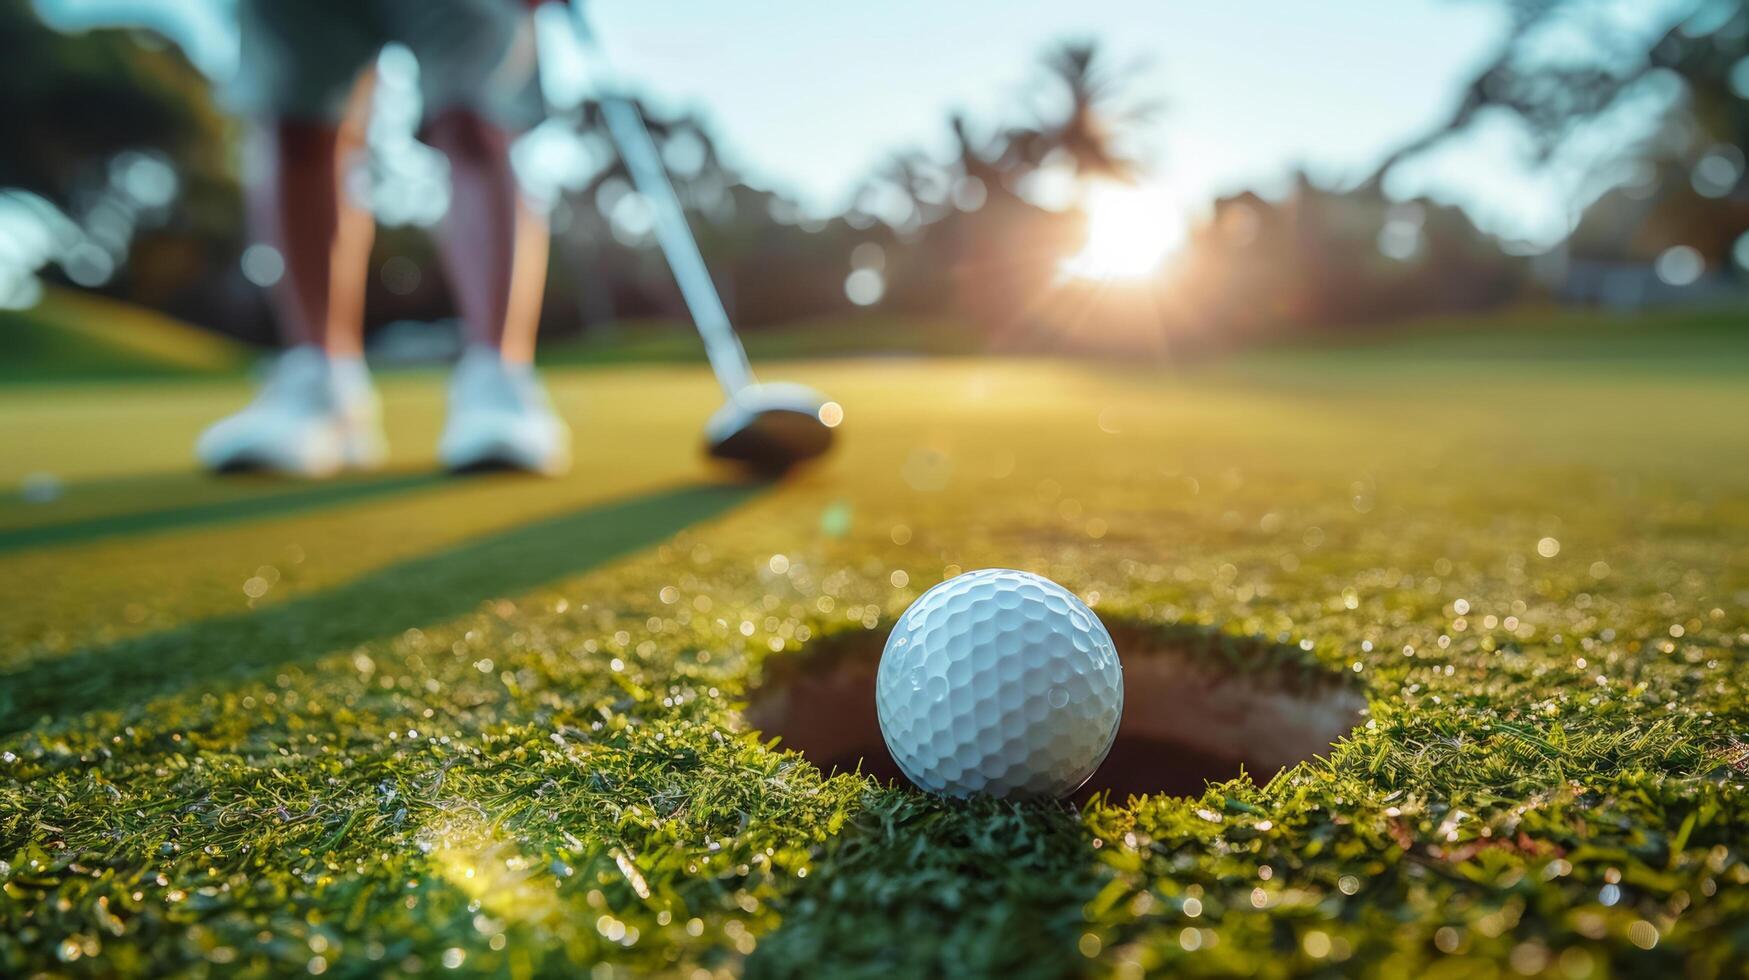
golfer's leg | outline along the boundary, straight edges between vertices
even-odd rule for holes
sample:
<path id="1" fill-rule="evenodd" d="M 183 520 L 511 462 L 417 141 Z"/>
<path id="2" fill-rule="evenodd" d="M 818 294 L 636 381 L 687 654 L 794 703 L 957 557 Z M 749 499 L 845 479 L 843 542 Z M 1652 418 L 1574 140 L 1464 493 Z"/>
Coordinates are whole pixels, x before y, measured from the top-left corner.
<path id="1" fill-rule="evenodd" d="M 548 231 L 543 217 L 527 205 L 521 193 L 509 159 L 510 132 L 470 108 L 452 107 L 441 111 L 427 126 L 424 138 L 447 156 L 451 166 L 452 202 L 438 235 L 440 252 L 470 344 L 496 349 L 507 363 L 526 364 L 532 359 L 547 266 Z"/>
<path id="2" fill-rule="evenodd" d="M 424 137 L 449 157 L 453 200 L 439 232 L 439 249 L 467 332 L 468 347 L 451 383 L 448 420 L 438 450 L 449 469 L 512 468 L 556 475 L 570 466 L 569 431 L 553 411 L 531 365 L 547 260 L 546 223 L 525 203 L 510 164 L 508 132 L 467 107 L 452 107 L 437 113 L 428 126 Z"/>
<path id="3" fill-rule="evenodd" d="M 360 355 L 366 263 L 373 233 L 370 215 L 344 194 L 344 172 L 362 141 L 368 106 L 368 85 L 357 84 L 380 42 L 355 4 L 317 0 L 295 5 L 262 0 L 244 0 L 239 6 L 243 66 L 231 99 L 252 122 L 245 183 L 249 242 L 271 247 L 283 260 L 283 272 L 269 290 L 288 349 L 275 365 L 270 380 L 248 407 L 206 429 L 195 453 L 211 469 L 265 468 L 312 476 L 326 475 L 346 466 L 374 466 L 384 454 L 377 404 Z"/>
<path id="4" fill-rule="evenodd" d="M 397 35 L 419 58 L 423 99 L 429 116 L 422 137 L 446 155 L 451 167 L 452 201 L 438 236 L 439 248 L 469 342 L 450 385 L 448 417 L 439 447 L 440 458 L 450 469 L 513 468 L 556 475 L 570 465 L 570 436 L 533 371 L 531 362 L 546 270 L 548 233 L 543 220 L 523 199 L 508 155 L 512 136 L 539 118 L 539 92 L 534 86 L 531 24 L 518 5 L 496 0 L 385 0 L 393 9 Z"/>
<path id="5" fill-rule="evenodd" d="M 316 345 L 333 357 L 358 357 L 362 352 L 362 319 L 367 261 L 375 228 L 368 212 L 350 200 L 344 189 L 344 168 L 359 145 L 362 123 L 353 117 L 340 124 L 280 118 L 256 125 L 254 155 L 261 170 L 252 176 L 247 193 L 251 240 L 273 246 L 284 259 L 284 275 L 271 290 L 281 329 L 290 343 Z"/>
<path id="6" fill-rule="evenodd" d="M 284 273 L 270 291 L 282 333 L 291 345 L 312 345 L 342 357 L 360 353 L 366 264 L 373 234 L 370 215 L 344 194 L 344 171 L 362 146 L 370 101 L 370 66 L 383 40 L 362 0 L 308 0 L 293 5 L 272 0 L 242 0 L 238 5 L 241 53 L 239 74 L 227 97 L 252 124 L 244 178 L 250 243 L 272 246 L 284 260 Z"/>

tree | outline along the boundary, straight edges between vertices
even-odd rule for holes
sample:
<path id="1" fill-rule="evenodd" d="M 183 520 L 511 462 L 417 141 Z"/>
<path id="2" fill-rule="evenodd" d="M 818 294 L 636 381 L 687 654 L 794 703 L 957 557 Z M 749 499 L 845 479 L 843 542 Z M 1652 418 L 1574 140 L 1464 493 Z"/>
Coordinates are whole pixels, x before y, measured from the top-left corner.
<path id="1" fill-rule="evenodd" d="M 1691 0 L 1663 32 L 1648 40 L 1623 33 L 1610 19 L 1619 7 L 1599 0 L 1507 0 L 1513 27 L 1497 55 L 1470 83 L 1458 105 L 1442 123 L 1383 158 L 1362 187 L 1376 190 L 1395 167 L 1464 131 L 1486 113 L 1505 113 L 1521 121 L 1532 142 L 1533 162 L 1542 166 L 1560 153 L 1585 126 L 1626 103 L 1655 78 L 1675 80 L 1680 94 L 1651 132 L 1624 144 L 1614 158 L 1589 161 L 1599 179 L 1616 183 L 1619 163 L 1634 162 L 1638 171 L 1652 175 L 1650 188 L 1612 188 L 1591 204 L 1570 242 L 1579 254 L 1608 260 L 1647 259 L 1678 243 L 1700 249 L 1709 266 L 1730 268 L 1733 244 L 1749 230 L 1749 168 L 1743 165 L 1749 144 L 1749 101 L 1733 89 L 1732 74 L 1749 50 L 1749 0 Z"/>
<path id="2" fill-rule="evenodd" d="M 1129 101 L 1125 88 L 1141 65 L 1110 66 L 1110 59 L 1094 41 L 1072 39 L 1047 50 L 1042 61 L 1048 77 L 1067 100 L 1065 109 L 1056 114 L 1047 113 L 1035 126 L 1010 129 L 1002 162 L 1010 172 L 1037 167 L 1056 154 L 1067 155 L 1077 176 L 1128 179 L 1134 175 L 1140 163 L 1126 152 L 1122 143 L 1127 131 L 1152 121 L 1160 110 L 1156 103 Z"/>
<path id="3" fill-rule="evenodd" d="M 1376 185 L 1402 161 L 1422 153 L 1470 127 L 1486 110 L 1504 111 L 1522 120 L 1534 143 L 1537 160 L 1546 161 L 1562 147 L 1578 127 L 1618 105 L 1640 83 L 1656 72 L 1667 72 L 1682 81 L 1686 97 L 1683 110 L 1716 140 L 1749 146 L 1749 102 L 1732 91 L 1730 73 L 1749 48 L 1749 0 L 1695 0 L 1688 12 L 1649 45 L 1634 46 L 1614 32 L 1604 17 L 1608 7 L 1594 0 L 1508 0 L 1514 24 L 1498 55 L 1468 84 L 1463 98 L 1445 121 L 1381 159 L 1367 182 Z M 1585 37 L 1586 45 L 1566 44 L 1570 57 L 1556 60 L 1546 55 L 1545 31 L 1557 28 Z"/>
<path id="4" fill-rule="evenodd" d="M 949 120 L 956 147 L 952 158 L 936 162 L 913 150 L 896 153 L 867 180 L 856 196 L 867 211 L 880 212 L 888 210 L 869 203 L 896 192 L 905 198 L 916 220 L 905 224 L 932 224 L 955 214 L 955 191 L 972 181 L 987 198 L 1012 198 L 1027 176 L 1059 160 L 1067 160 L 1077 178 L 1133 179 L 1142 164 L 1127 149 L 1130 135 L 1159 116 L 1158 104 L 1131 98 L 1128 87 L 1141 65 L 1112 66 L 1110 57 L 1093 41 L 1066 41 L 1046 50 L 1041 58 L 1044 82 L 1056 99 L 1034 109 L 1035 119 L 998 126 L 993 138 L 979 139 L 963 115 L 956 113 Z"/>
<path id="5" fill-rule="evenodd" d="M 0 158 L 0 185 L 24 188 L 63 203 L 79 193 L 88 173 L 124 150 L 155 149 L 170 157 L 186 177 L 222 174 L 228 124 L 213 106 L 207 83 L 177 52 L 160 44 L 145 46 L 127 31 L 107 30 L 78 35 L 61 35 L 42 24 L 24 1 L 0 1 L 0 144 L 8 148 Z"/>

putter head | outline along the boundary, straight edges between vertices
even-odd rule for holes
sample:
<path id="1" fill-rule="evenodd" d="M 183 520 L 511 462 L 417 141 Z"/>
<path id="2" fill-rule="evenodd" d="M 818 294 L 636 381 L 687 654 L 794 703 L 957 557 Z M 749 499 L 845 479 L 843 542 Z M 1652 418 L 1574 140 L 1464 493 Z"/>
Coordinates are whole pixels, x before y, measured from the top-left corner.
<path id="1" fill-rule="evenodd" d="M 708 421 L 705 432 L 707 453 L 716 458 L 731 461 L 761 473 L 775 474 L 826 452 L 832 443 L 834 429 L 843 419 L 842 407 L 802 384 L 780 383 L 751 384 L 737 392 Z"/>

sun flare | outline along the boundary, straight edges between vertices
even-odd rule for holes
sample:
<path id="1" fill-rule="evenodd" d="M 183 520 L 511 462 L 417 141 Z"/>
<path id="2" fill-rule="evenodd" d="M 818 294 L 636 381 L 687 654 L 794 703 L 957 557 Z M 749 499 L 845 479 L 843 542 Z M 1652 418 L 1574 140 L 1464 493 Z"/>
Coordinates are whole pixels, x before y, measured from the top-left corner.
<path id="1" fill-rule="evenodd" d="M 1062 267 L 1067 274 L 1082 278 L 1099 280 L 1146 277 L 1159 269 L 1166 256 L 1184 243 L 1185 230 L 1182 218 L 1162 190 L 1157 187 L 1100 182 L 1088 189 L 1083 205 L 1088 223 L 1086 242 L 1079 252 L 1065 260 Z"/>

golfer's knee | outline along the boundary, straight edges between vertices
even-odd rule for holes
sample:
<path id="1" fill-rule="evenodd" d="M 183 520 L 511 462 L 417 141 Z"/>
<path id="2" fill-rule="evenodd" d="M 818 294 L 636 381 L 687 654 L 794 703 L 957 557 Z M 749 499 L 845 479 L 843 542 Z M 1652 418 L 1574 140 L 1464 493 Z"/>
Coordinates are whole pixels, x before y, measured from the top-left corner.
<path id="1" fill-rule="evenodd" d="M 500 159 L 506 156 L 510 140 L 508 132 L 475 110 L 464 107 L 450 107 L 437 112 L 424 124 L 422 137 L 453 160 L 482 161 Z"/>

